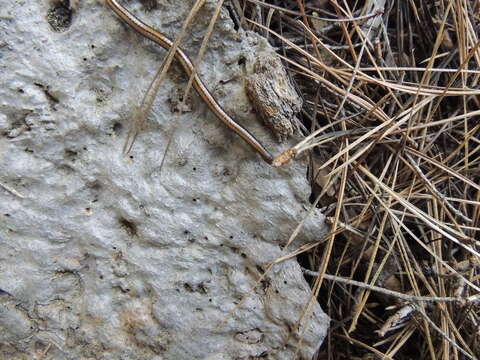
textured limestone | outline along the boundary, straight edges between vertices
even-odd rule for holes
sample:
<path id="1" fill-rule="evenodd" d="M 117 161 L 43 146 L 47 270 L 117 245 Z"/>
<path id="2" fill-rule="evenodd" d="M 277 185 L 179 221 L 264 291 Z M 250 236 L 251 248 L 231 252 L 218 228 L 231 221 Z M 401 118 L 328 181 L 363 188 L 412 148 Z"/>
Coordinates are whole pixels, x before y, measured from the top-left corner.
<path id="1" fill-rule="evenodd" d="M 141 132 L 129 159 L 120 154 L 131 116 L 166 52 L 125 27 L 101 1 L 85 0 L 73 11 L 70 25 L 62 32 L 55 32 L 47 21 L 52 19 L 51 1 L 7 2 L 0 7 L 0 184 L 0 290 L 0 359 L 200 359 L 251 359 L 262 356 L 274 359 L 292 359 L 300 333 L 304 333 L 300 356 L 308 360 L 322 342 L 329 320 L 315 302 L 312 317 L 296 331 L 294 327 L 310 294 L 295 259 L 276 265 L 255 290 L 263 266 L 282 254 L 281 247 L 307 212 L 309 192 L 303 163 L 297 162 L 282 170 L 271 169 L 240 139 L 219 122 L 194 93 L 191 98 L 191 112 L 181 115 L 163 169 L 160 165 L 174 117 L 170 108 L 176 92 L 184 86 L 184 77 L 175 65 L 160 90 L 145 129 Z M 223 105 L 276 153 L 283 149 L 255 116 L 245 94 L 243 61 L 266 46 L 255 34 L 237 33 L 226 11 L 221 15 L 199 73 Z M 173 37 L 193 2 L 162 1 L 157 9 L 146 14 L 136 1 L 125 3 L 145 21 Z M 213 7 L 210 2 L 197 18 L 183 49 L 195 56 Z M 307 222 L 290 249 L 318 239 L 322 232 L 322 215 L 316 212 Z M 68 17 L 54 22 L 63 26 L 68 23 Z"/>

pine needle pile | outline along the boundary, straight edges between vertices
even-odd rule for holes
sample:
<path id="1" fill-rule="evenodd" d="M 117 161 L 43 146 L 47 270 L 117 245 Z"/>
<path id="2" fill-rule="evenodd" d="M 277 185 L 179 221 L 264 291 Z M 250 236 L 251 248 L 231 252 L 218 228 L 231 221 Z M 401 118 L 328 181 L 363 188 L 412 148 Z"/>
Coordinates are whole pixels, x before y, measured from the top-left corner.
<path id="1" fill-rule="evenodd" d="M 243 25 L 266 36 L 282 58 L 304 102 L 301 127 L 305 138 L 294 147 L 296 153 L 309 158 L 313 205 L 322 208 L 330 225 L 330 232 L 314 247 L 304 251 L 300 257 L 314 294 L 332 320 L 330 330 L 317 359 L 474 359 L 480 356 L 480 184 L 480 2 L 464 0 L 392 1 L 297 0 L 283 1 L 235 0 L 234 5 L 241 10 Z"/>

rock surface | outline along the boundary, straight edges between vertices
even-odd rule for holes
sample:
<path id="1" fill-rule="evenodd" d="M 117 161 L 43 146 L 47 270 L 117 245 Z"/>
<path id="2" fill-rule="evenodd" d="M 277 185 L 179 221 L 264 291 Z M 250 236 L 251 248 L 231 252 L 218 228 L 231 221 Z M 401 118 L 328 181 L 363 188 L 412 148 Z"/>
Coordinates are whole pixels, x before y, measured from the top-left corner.
<path id="1" fill-rule="evenodd" d="M 162 170 L 160 166 L 174 118 L 169 103 L 186 82 L 179 68 L 173 65 L 159 92 L 145 129 L 140 133 L 129 159 L 121 154 L 130 118 L 166 52 L 123 25 L 101 1 L 85 0 L 71 12 L 50 8 L 52 1 L 5 2 L 0 9 L 0 75 L 0 290 L 0 359 L 251 359 L 255 358 L 292 359 L 301 333 L 303 337 L 299 358 L 309 359 L 320 345 L 328 327 L 328 318 L 315 302 L 311 318 L 294 328 L 311 293 L 295 259 L 275 265 L 256 288 L 263 266 L 284 253 L 281 249 L 299 222 L 306 216 L 309 192 L 304 164 L 298 162 L 278 171 L 268 166 L 239 138 L 218 121 L 196 94 L 191 94 L 191 112 L 181 115 Z M 222 12 L 198 72 L 222 104 L 276 153 L 288 145 L 279 146 L 252 111 L 244 91 L 242 62 L 266 44 L 255 35 L 236 31 L 227 11 Z M 194 2 L 162 1 L 156 10 L 146 13 L 136 1 L 125 4 L 143 20 L 173 37 Z M 207 3 L 192 27 L 183 47 L 191 56 L 197 52 L 214 5 Z M 313 213 L 288 251 L 321 238 L 323 219 L 320 213 Z"/>

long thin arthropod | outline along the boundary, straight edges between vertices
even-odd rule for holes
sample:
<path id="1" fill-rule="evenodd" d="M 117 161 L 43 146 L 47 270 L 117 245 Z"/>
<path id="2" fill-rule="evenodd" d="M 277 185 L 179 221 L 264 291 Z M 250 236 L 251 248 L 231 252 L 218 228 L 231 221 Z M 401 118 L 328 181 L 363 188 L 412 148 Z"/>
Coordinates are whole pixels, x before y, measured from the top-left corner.
<path id="1" fill-rule="evenodd" d="M 288 161 L 295 154 L 290 154 L 288 150 L 274 158 L 268 150 L 247 130 L 238 123 L 230 116 L 221 107 L 196 73 L 193 75 L 193 86 L 197 92 L 215 115 L 227 126 L 235 132 L 249 144 L 252 148 L 258 152 L 264 161 L 273 166 L 279 166 Z M 164 48 L 164 49 L 169 50 L 173 44 L 171 40 L 159 32 L 147 25 L 137 18 L 115 0 L 106 0 L 107 5 L 113 10 L 122 21 L 126 23 L 143 36 L 151 40 Z M 195 71 L 192 63 L 188 56 L 178 47 L 174 55 L 179 62 L 189 77 Z"/>

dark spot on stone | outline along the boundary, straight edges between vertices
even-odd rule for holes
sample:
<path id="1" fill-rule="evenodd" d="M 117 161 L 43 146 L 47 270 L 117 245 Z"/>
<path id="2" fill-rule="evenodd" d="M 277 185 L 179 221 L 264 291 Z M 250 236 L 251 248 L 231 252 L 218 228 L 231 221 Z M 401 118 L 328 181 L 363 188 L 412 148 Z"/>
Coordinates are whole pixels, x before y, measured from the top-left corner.
<path id="1" fill-rule="evenodd" d="M 119 222 L 122 228 L 126 231 L 129 236 L 137 236 L 138 233 L 137 226 L 134 222 L 128 220 L 122 217 L 122 218 L 119 219 Z"/>
<path id="2" fill-rule="evenodd" d="M 202 294 L 206 294 L 208 293 L 208 289 L 206 285 L 203 282 L 201 283 L 197 286 L 197 292 L 201 293 Z"/>
<path id="3" fill-rule="evenodd" d="M 47 11 L 46 19 L 49 24 L 54 31 L 58 32 L 62 32 L 67 30 L 71 26 L 72 16 L 72 11 L 70 8 L 70 0 L 64 0 L 62 1 L 57 1 L 56 4 Z"/>
<path id="4" fill-rule="evenodd" d="M 264 291 L 268 289 L 271 285 L 271 279 L 267 277 L 266 277 L 260 281 L 261 285 L 261 286 Z"/>
<path id="5" fill-rule="evenodd" d="M 24 90 L 20 88 L 16 90 L 18 91 L 16 92 L 23 93 L 24 93 Z"/>
<path id="6" fill-rule="evenodd" d="M 76 159 L 77 154 L 78 156 L 78 152 L 70 149 L 66 149 L 65 151 L 65 155 L 66 159 L 72 162 L 74 162 Z"/>
<path id="7" fill-rule="evenodd" d="M 223 169 L 222 175 L 225 176 L 230 176 L 231 174 L 231 173 L 230 169 L 226 167 L 226 168 Z"/>
<path id="8" fill-rule="evenodd" d="M 118 135 L 122 132 L 123 126 L 120 122 L 115 122 L 112 127 L 113 132 L 117 135 Z"/>
<path id="9" fill-rule="evenodd" d="M 56 105 L 60 102 L 58 98 L 51 93 L 50 88 L 48 85 L 44 85 L 40 83 L 35 82 L 34 85 L 40 88 L 43 92 L 48 101 L 50 106 L 52 109 L 52 110 L 56 111 Z"/>
<path id="10" fill-rule="evenodd" d="M 157 8 L 158 4 L 157 5 L 157 0 L 140 0 L 140 1 L 146 10 L 146 11 L 150 11 Z"/>
<path id="11" fill-rule="evenodd" d="M 232 6 L 231 6 L 227 4 L 225 6 L 229 14 L 229 16 L 233 22 L 235 31 L 238 31 L 240 27 L 239 20 L 237 15 L 235 11 Z"/>
<path id="12" fill-rule="evenodd" d="M 96 180 L 95 180 L 88 183 L 87 182 L 87 187 L 88 187 L 93 190 L 98 191 L 102 188 L 100 181 Z"/>

